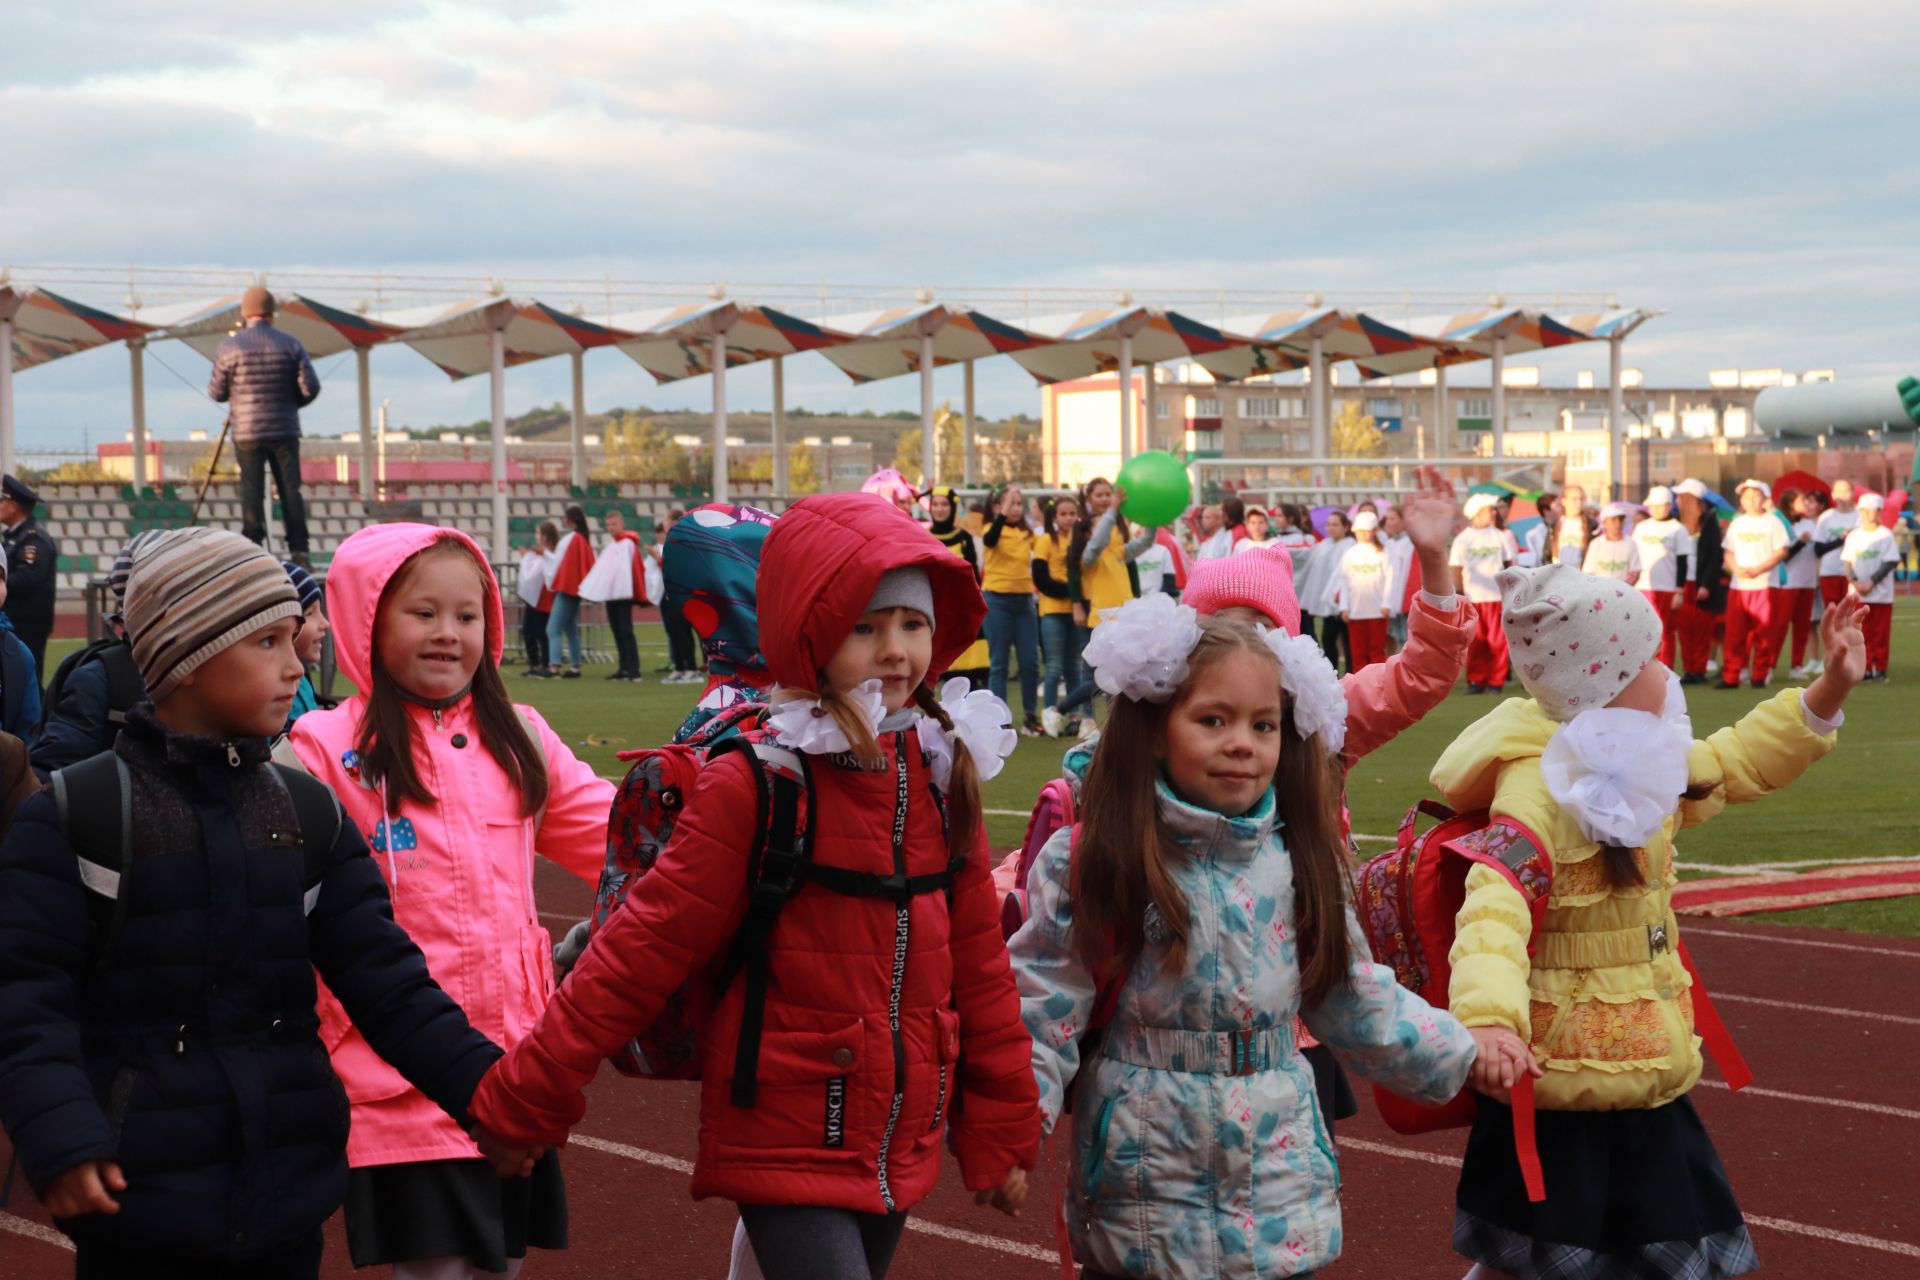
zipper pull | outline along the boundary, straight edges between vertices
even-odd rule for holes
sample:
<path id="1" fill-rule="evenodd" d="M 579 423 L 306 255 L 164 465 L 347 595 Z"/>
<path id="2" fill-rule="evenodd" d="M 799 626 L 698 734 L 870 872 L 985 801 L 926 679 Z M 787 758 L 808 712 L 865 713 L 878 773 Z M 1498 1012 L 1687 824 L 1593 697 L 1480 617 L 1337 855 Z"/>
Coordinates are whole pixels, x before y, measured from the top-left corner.
<path id="1" fill-rule="evenodd" d="M 242 765 L 242 759 L 235 746 L 232 742 L 228 742 L 225 747 L 229 766 L 236 769 Z"/>
<path id="2" fill-rule="evenodd" d="M 442 711 L 438 708 L 433 708 L 431 713 L 436 731 L 442 727 Z"/>

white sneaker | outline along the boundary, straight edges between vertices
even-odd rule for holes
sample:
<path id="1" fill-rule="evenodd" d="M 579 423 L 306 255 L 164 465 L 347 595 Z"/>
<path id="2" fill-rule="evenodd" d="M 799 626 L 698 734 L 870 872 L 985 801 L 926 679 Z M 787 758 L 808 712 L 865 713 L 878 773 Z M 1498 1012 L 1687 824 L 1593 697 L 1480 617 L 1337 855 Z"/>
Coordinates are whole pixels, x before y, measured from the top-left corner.
<path id="1" fill-rule="evenodd" d="M 1794 681 L 1803 681 L 1812 677 L 1811 664 L 1804 663 L 1789 669 L 1788 678 Z"/>
<path id="2" fill-rule="evenodd" d="M 1706 669 L 1706 674 L 1710 676 L 1717 674 L 1721 669 L 1721 665 L 1717 660 L 1709 659 Z"/>
<path id="3" fill-rule="evenodd" d="M 1043 709 L 1040 716 L 1041 724 L 1046 736 L 1057 739 L 1062 736 L 1065 726 L 1065 717 L 1057 708 L 1048 707 Z"/>
<path id="4" fill-rule="evenodd" d="M 1809 663 L 1809 668 L 1814 678 L 1824 675 L 1826 670 L 1823 660 L 1817 660 Z"/>
<path id="5" fill-rule="evenodd" d="M 1090 713 L 1082 720 L 1077 739 L 1084 742 L 1092 738 L 1098 734 L 1100 728 Z"/>

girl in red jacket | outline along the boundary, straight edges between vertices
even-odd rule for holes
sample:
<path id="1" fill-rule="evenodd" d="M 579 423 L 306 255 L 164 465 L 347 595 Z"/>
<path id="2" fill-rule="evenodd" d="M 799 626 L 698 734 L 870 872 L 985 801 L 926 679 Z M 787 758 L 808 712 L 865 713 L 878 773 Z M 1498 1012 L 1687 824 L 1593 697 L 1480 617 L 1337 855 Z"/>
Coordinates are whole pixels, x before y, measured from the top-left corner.
<path id="1" fill-rule="evenodd" d="M 972 643 L 986 612 L 970 568 L 901 513 L 867 494 L 810 497 L 786 511 L 767 536 L 756 585 L 764 653 L 778 683 L 766 743 L 798 754 L 809 780 L 807 858 L 767 940 L 768 964 L 737 969 L 727 961 L 746 918 L 762 794 L 751 762 L 735 751 L 709 760 L 665 850 L 598 934 L 529 1037 L 513 1050 L 473 1103 L 475 1121 L 500 1142 L 530 1148 L 562 1142 L 584 1111 L 583 1089 L 606 1057 L 654 1021 L 670 994 L 690 980 L 700 1021 L 701 1123 L 692 1194 L 734 1199 L 768 1280 L 883 1277 L 910 1209 L 934 1187 L 944 1128 L 967 1187 L 1009 1213 L 1018 1208 L 1039 1141 L 1037 1091 L 984 850 L 978 788 L 1016 743 L 1003 702 L 950 685 L 938 701 L 928 683 Z"/>

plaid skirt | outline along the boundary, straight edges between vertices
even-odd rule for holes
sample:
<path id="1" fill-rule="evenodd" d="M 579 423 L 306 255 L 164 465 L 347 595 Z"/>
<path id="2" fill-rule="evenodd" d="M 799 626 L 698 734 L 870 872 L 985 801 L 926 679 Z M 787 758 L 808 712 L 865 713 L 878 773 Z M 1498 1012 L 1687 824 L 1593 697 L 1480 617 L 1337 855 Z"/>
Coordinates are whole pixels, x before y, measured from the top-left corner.
<path id="1" fill-rule="evenodd" d="M 1454 1246 L 1465 1257 L 1523 1280 L 1721 1280 L 1756 1270 L 1758 1259 L 1719 1158 L 1689 1099 L 1654 1109 L 1600 1112 L 1538 1111 L 1536 1133 L 1548 1199 L 1530 1204 L 1515 1159 L 1511 1109 L 1483 1097 L 1468 1141 L 1457 1198 Z"/>

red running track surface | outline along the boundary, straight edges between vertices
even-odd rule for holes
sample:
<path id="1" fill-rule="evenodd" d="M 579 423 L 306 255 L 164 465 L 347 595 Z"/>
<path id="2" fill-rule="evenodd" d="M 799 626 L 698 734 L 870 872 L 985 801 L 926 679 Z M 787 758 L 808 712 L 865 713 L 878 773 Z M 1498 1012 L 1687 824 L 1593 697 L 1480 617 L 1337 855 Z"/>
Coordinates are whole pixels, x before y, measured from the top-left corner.
<path id="1" fill-rule="evenodd" d="M 1914 1195 L 1911 1154 L 1920 1144 L 1920 1093 L 1912 1065 L 1920 1059 L 1920 941 L 1703 920 L 1681 927 L 1757 1077 L 1756 1087 L 1734 1096 L 1708 1079 L 1694 1096 L 1730 1171 L 1769 1276 L 1874 1280 L 1920 1276 L 1920 1198 Z M 574 1248 L 529 1259 L 527 1279 L 722 1277 L 734 1220 L 730 1204 L 688 1200 L 685 1167 L 693 1155 L 697 1114 L 694 1086 L 630 1082 L 606 1071 L 591 1089 L 589 1114 L 564 1157 L 572 1214 Z M 1467 1269 L 1448 1246 L 1459 1133 L 1406 1138 L 1387 1131 L 1369 1111 L 1340 1127 L 1347 1251 L 1327 1276 L 1393 1280 L 1456 1280 Z M 997 1280 L 1050 1280 L 1061 1153 L 1050 1143 L 1024 1218 L 1015 1221 L 971 1204 L 950 1167 L 940 1189 L 916 1210 L 892 1274 L 898 1280 L 990 1274 Z M 0 1277 L 43 1280 L 71 1275 L 72 1254 L 28 1232 L 45 1232 L 46 1214 L 18 1188 L 8 1216 L 0 1222 Z M 543 863 L 539 886 L 556 930 L 586 908 L 590 895 L 583 886 Z M 326 1277 L 352 1276 L 337 1217 L 329 1226 Z"/>

